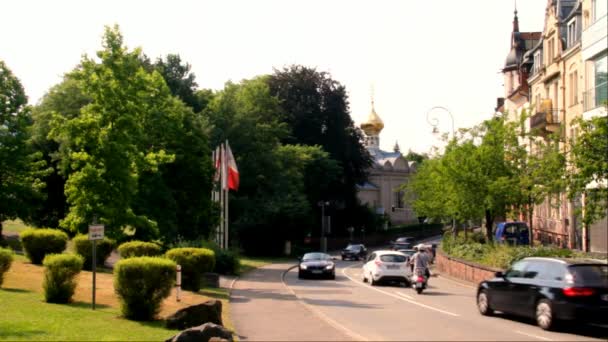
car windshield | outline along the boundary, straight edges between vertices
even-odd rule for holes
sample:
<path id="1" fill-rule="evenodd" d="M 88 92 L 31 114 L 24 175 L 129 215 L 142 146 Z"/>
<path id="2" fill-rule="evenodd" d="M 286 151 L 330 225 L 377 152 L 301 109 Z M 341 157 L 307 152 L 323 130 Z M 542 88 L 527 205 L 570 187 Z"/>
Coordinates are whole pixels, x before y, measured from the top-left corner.
<path id="1" fill-rule="evenodd" d="M 308 253 L 304 255 L 302 259 L 303 261 L 322 260 L 329 260 L 330 258 L 330 256 L 326 254 L 322 253 Z"/>
<path id="2" fill-rule="evenodd" d="M 360 249 L 360 245 L 349 245 L 345 248 L 348 250 L 358 250 Z"/>
<path id="3" fill-rule="evenodd" d="M 588 265 L 573 265 L 568 268 L 573 277 L 575 283 L 580 284 L 586 286 L 599 286 L 604 287 L 608 286 L 608 265 L 603 265 L 592 264 Z"/>
<path id="4" fill-rule="evenodd" d="M 407 242 L 412 238 L 408 237 L 399 237 L 401 238 L 397 238 L 395 242 Z"/>
<path id="5" fill-rule="evenodd" d="M 389 262 L 402 263 L 406 261 L 407 259 L 404 255 L 391 254 L 380 255 L 380 260 L 383 262 Z"/>
<path id="6" fill-rule="evenodd" d="M 397 249 L 411 249 L 412 245 L 411 243 L 398 243 L 393 246 Z"/>

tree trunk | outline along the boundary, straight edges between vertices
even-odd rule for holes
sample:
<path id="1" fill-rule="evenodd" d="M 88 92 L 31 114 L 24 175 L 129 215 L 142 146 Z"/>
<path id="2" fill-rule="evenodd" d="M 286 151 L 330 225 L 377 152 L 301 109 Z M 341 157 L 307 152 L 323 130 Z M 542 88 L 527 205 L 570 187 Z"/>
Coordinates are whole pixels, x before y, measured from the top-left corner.
<path id="1" fill-rule="evenodd" d="M 532 217 L 533 213 L 533 205 L 532 201 L 531 196 L 529 196 L 528 203 L 528 214 L 529 234 L 529 242 L 530 246 L 534 246 L 534 242 L 533 225 L 533 221 Z"/>
<path id="2" fill-rule="evenodd" d="M 489 210 L 485 210 L 486 231 L 486 238 L 488 242 L 492 242 L 493 240 L 492 229 L 494 218 L 491 211 Z"/>

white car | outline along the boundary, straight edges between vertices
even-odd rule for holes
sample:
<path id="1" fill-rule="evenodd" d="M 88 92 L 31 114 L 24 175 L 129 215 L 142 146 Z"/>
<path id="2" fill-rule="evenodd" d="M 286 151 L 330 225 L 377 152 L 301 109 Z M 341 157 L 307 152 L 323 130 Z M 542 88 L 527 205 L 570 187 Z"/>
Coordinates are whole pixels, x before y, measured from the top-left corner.
<path id="1" fill-rule="evenodd" d="M 370 254 L 363 266 L 362 274 L 362 278 L 364 282 L 370 281 L 371 285 L 375 285 L 381 281 L 405 283 L 406 287 L 410 285 L 412 273 L 410 265 L 408 263 L 410 257 L 401 252 L 388 250 L 379 250 Z"/>

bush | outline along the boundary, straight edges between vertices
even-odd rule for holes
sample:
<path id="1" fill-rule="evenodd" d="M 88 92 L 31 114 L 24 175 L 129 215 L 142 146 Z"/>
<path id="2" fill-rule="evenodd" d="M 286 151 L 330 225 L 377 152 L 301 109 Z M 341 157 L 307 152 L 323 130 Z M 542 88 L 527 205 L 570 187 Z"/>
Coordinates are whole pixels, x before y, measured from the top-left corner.
<path id="1" fill-rule="evenodd" d="M 49 254 L 44 259 L 43 263 L 45 267 L 45 276 L 43 285 L 46 302 L 53 303 L 66 303 L 70 301 L 77 285 L 75 278 L 82 269 L 84 258 L 79 255 L 73 254 Z"/>
<path id="2" fill-rule="evenodd" d="M 162 249 L 158 244 L 150 242 L 138 241 L 130 241 L 122 244 L 117 248 L 121 258 L 141 257 L 146 256 L 160 256 L 162 253 Z"/>
<path id="3" fill-rule="evenodd" d="M 166 252 L 166 257 L 174 261 L 176 264 L 181 265 L 182 273 L 182 287 L 187 290 L 198 291 L 201 286 L 201 277 L 203 273 L 213 271 L 215 266 L 215 254 L 212 250 L 204 248 L 174 248 Z"/>
<path id="4" fill-rule="evenodd" d="M 68 238 L 67 234 L 59 230 L 53 229 L 34 229 L 30 228 L 25 230 L 20 234 L 20 238 L 27 257 L 34 264 L 41 264 L 47 254 L 55 254 L 62 253 L 65 249 L 67 244 Z"/>
<path id="5" fill-rule="evenodd" d="M 121 303 L 121 311 L 125 318 L 137 320 L 152 320 L 159 311 L 162 301 L 170 295 L 176 276 L 176 265 L 173 261 L 159 257 L 135 257 L 119 260 L 116 264 L 114 270 L 114 283 L 115 291 L 119 298 Z"/>
<path id="6" fill-rule="evenodd" d="M 219 247 L 215 242 L 206 240 L 200 241 L 200 247 L 213 250 L 215 254 L 215 266 L 213 272 L 224 275 L 234 275 L 238 274 L 240 267 L 240 259 L 239 252 L 234 249 L 224 250 Z"/>
<path id="7" fill-rule="evenodd" d="M 84 258 L 84 269 L 88 270 L 92 270 L 92 241 L 88 240 L 88 235 L 78 235 L 72 239 L 74 246 L 75 252 L 80 255 Z M 101 240 L 97 240 L 96 245 L 96 266 L 103 266 L 105 261 L 111 253 L 114 247 L 115 243 L 113 240 L 103 237 L 105 238 Z"/>
<path id="8" fill-rule="evenodd" d="M 4 279 L 4 274 L 9 270 L 13 260 L 13 253 L 12 251 L 8 249 L 0 248 L 0 285 L 1 287 Z"/>

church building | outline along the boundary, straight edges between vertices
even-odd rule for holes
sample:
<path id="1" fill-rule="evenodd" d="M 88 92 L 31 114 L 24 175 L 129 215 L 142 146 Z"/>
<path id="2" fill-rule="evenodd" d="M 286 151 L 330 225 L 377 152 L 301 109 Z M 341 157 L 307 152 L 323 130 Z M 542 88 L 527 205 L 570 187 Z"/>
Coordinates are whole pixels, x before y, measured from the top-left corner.
<path id="1" fill-rule="evenodd" d="M 358 187 L 358 196 L 360 201 L 367 205 L 380 215 L 387 214 L 392 225 L 418 222 L 417 217 L 409 204 L 404 201 L 404 192 L 399 190 L 400 186 L 408 183 L 410 177 L 415 171 L 415 162 L 408 162 L 402 154 L 396 142 L 392 152 L 380 150 L 380 133 L 384 127 L 384 123 L 375 111 L 373 99 L 371 111 L 366 121 L 359 125 L 365 134 L 364 144 L 373 159 L 373 165 L 369 173 L 368 181 Z"/>

